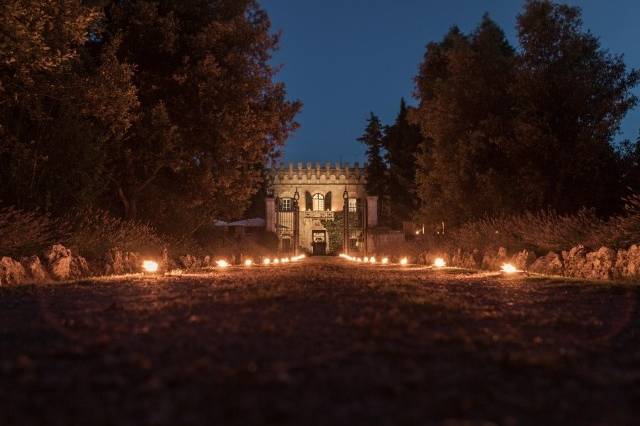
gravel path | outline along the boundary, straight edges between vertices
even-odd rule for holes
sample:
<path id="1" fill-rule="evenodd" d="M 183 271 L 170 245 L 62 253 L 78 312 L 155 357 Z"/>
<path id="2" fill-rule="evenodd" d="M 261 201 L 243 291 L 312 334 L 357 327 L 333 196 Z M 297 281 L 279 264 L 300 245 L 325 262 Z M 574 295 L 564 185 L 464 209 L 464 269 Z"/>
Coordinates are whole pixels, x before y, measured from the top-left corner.
<path id="1" fill-rule="evenodd" d="M 640 414 L 640 286 L 584 283 L 544 278 L 511 278 L 457 271 L 433 271 L 421 268 L 355 266 L 338 259 L 324 259 L 271 268 L 231 269 L 204 276 L 154 279 L 144 278 L 31 287 L 0 288 L 0 425 L 133 425 L 369 425 L 488 424 L 523 425 L 553 424 L 636 425 Z"/>

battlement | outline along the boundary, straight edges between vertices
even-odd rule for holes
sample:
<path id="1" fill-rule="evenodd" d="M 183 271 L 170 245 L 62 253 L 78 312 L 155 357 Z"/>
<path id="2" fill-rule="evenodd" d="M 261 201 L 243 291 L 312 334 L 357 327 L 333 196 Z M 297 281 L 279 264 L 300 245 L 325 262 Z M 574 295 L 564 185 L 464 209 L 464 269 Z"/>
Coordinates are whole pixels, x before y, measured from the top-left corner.
<path id="1" fill-rule="evenodd" d="M 273 184 L 308 183 L 322 183 L 324 182 L 335 183 L 364 184 L 366 179 L 364 167 L 361 167 L 358 162 L 353 164 L 336 162 L 337 163 L 326 163 L 323 165 L 309 162 L 305 163 L 297 162 L 299 163 L 290 163 L 271 169 L 272 180 Z"/>

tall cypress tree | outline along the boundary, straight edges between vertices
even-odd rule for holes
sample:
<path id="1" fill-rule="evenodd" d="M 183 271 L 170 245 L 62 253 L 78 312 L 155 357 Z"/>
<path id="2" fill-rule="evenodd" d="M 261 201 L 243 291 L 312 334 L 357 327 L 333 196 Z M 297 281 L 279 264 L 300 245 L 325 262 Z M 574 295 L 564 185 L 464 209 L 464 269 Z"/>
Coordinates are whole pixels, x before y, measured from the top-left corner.
<path id="1" fill-rule="evenodd" d="M 383 213 L 386 205 L 385 200 L 387 192 L 387 168 L 383 158 L 383 127 L 379 118 L 371 111 L 364 133 L 357 140 L 367 146 L 366 152 L 367 160 L 366 168 L 367 182 L 366 187 L 368 194 L 378 196 L 379 202 L 379 210 L 381 214 L 381 223 L 387 215 Z"/>
<path id="2" fill-rule="evenodd" d="M 418 205 L 415 187 L 416 157 L 422 138 L 419 127 L 409 121 L 409 109 L 402 97 L 398 115 L 393 125 L 386 127 L 383 141 L 386 152 L 386 159 L 389 167 L 388 190 L 389 196 L 391 225 L 399 226 L 403 220 L 407 220 L 411 217 Z"/>

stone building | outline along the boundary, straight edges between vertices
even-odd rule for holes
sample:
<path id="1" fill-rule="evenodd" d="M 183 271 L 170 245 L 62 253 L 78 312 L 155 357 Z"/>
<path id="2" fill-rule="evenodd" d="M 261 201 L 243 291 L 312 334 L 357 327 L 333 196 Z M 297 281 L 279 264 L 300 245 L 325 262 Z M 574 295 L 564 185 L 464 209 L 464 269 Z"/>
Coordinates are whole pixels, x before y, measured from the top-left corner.
<path id="1" fill-rule="evenodd" d="M 352 166 L 348 164 L 306 164 L 298 163 L 297 165 L 289 164 L 270 170 L 268 195 L 266 199 L 266 230 L 277 234 L 280 251 L 285 252 L 295 252 L 301 250 L 309 253 L 322 254 L 332 252 L 338 247 L 343 250 L 346 242 L 350 251 L 366 251 L 366 231 L 378 225 L 377 197 L 368 195 L 365 188 L 366 178 L 364 169 L 357 162 Z M 346 227 L 344 212 L 345 206 L 349 213 Z"/>

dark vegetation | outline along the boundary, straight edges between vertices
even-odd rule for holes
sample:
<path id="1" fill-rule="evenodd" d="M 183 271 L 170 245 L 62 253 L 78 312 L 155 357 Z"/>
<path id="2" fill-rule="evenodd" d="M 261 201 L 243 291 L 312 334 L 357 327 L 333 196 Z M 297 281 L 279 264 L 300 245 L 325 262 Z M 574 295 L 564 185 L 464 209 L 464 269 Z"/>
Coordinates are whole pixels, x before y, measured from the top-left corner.
<path id="1" fill-rule="evenodd" d="M 205 276 L 10 288 L 0 288 L 0 423 L 4 426 L 91 424 L 98 425 L 342 425 L 508 424 L 517 425 L 634 425 L 640 413 L 637 369 L 640 364 L 639 287 L 536 279 L 513 279 L 392 267 L 375 269 L 334 262 L 218 272 Z"/>
<path id="2" fill-rule="evenodd" d="M 53 238 L 45 222 L 63 220 L 71 225 L 71 242 L 93 254 L 114 242 L 120 245 L 151 244 L 160 239 L 196 243 L 214 219 L 238 219 L 261 186 L 265 165 L 277 157 L 289 133 L 297 127 L 294 118 L 301 104 L 287 100 L 284 85 L 273 80 L 277 70 L 270 64 L 271 54 L 278 46 L 278 35 L 271 31 L 268 17 L 254 0 L 141 0 L 137 1 L 7 0 L 0 5 L 0 207 L 12 207 L 13 217 L 23 216 L 12 226 L 28 230 L 29 244 L 38 245 Z M 9 247 L 3 255 L 23 250 Z M 0 225 L 4 237 L 7 225 Z"/>
<path id="3" fill-rule="evenodd" d="M 542 0 L 528 0 L 516 20 L 518 46 L 512 46 L 496 23 L 485 15 L 476 29 L 465 35 L 454 25 L 441 41 L 429 43 L 415 80 L 416 107 L 406 108 L 403 102 L 398 118 L 383 137 L 385 171 L 370 167 L 369 176 L 375 186 L 384 186 L 384 200 L 391 199 L 393 223 L 408 217 L 423 225 L 435 242 L 444 222 L 449 243 L 528 244 L 540 249 L 563 247 L 571 241 L 598 244 L 605 241 L 624 243 L 640 241 L 640 236 L 633 226 L 626 226 L 625 199 L 640 192 L 640 141 L 616 141 L 620 123 L 627 112 L 638 103 L 633 91 L 639 82 L 640 72 L 626 69 L 622 55 L 613 55 L 602 47 L 597 37 L 583 28 L 579 8 Z M 411 198 L 419 200 L 419 205 L 410 203 Z"/>

